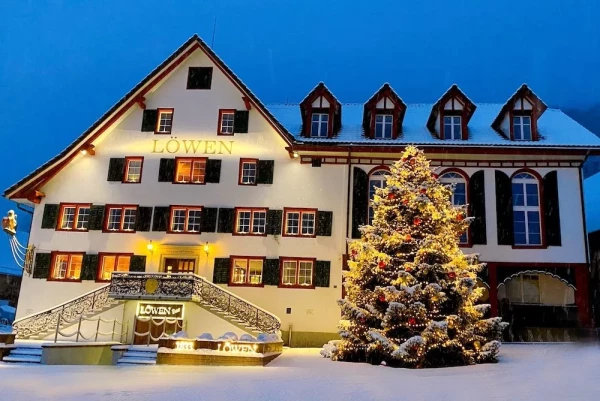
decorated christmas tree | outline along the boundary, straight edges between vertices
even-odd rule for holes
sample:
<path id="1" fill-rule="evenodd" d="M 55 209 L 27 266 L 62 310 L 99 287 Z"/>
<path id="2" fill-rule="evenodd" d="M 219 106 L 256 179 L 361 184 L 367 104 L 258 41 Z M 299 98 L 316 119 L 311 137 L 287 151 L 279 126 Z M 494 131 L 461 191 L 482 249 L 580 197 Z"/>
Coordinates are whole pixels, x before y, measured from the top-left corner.
<path id="1" fill-rule="evenodd" d="M 339 301 L 342 311 L 340 333 L 342 340 L 338 342 L 331 356 L 333 360 L 364 361 L 376 364 L 417 368 L 466 365 L 496 361 L 500 344 L 499 339 L 506 324 L 499 318 L 483 319 L 490 305 L 476 304 L 483 291 L 477 285 L 477 273 L 484 268 L 475 255 L 464 255 L 458 245 L 460 236 L 468 227 L 470 220 L 467 216 L 466 207 L 453 206 L 451 202 L 452 188 L 439 182 L 423 152 L 414 147 L 408 147 L 400 160 L 391 167 L 386 187 L 377 189 L 373 202 L 374 218 L 372 225 L 361 227 L 362 239 L 350 243 L 350 269 L 345 276 L 346 298 Z"/>

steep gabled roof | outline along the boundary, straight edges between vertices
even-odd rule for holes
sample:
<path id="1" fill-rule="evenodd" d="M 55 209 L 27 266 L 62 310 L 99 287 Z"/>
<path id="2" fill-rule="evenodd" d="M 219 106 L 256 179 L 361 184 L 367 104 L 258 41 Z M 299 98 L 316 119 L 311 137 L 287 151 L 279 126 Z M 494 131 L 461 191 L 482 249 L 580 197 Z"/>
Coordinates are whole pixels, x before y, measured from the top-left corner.
<path id="1" fill-rule="evenodd" d="M 520 88 L 512 95 L 502 107 L 499 113 L 494 120 L 491 126 L 498 131 L 505 115 L 511 110 L 518 99 L 527 98 L 533 105 L 533 110 L 535 113 L 535 118 L 537 119 L 545 112 L 548 107 L 526 84 L 522 84 Z"/>
<path id="2" fill-rule="evenodd" d="M 143 103 L 145 95 L 190 56 L 197 49 L 202 50 L 217 67 L 222 71 L 250 102 L 269 122 L 289 146 L 295 138 L 276 119 L 256 96 L 250 90 L 198 35 L 194 34 L 181 46 L 113 106 L 72 143 L 59 154 L 4 191 L 3 196 L 10 199 L 27 197 L 44 184 L 62 169 L 78 154 L 79 150 L 87 147 L 122 116 L 129 109 L 139 103 Z"/>
<path id="3" fill-rule="evenodd" d="M 300 103 L 300 107 L 303 108 L 315 98 L 319 96 L 324 96 L 335 101 L 336 102 L 336 106 L 341 107 L 341 104 L 333 94 L 327 87 L 323 82 L 319 82 L 307 95 Z"/>
<path id="4" fill-rule="evenodd" d="M 463 103 L 463 107 L 466 113 L 465 120 L 466 118 L 465 124 L 468 124 L 475 111 L 477 107 L 459 87 L 454 83 L 440 98 L 437 102 L 433 104 L 427 123 L 427 127 L 428 127 L 430 131 L 434 131 L 436 117 L 439 115 L 440 108 L 444 106 L 447 101 L 452 98 L 457 98 Z"/>

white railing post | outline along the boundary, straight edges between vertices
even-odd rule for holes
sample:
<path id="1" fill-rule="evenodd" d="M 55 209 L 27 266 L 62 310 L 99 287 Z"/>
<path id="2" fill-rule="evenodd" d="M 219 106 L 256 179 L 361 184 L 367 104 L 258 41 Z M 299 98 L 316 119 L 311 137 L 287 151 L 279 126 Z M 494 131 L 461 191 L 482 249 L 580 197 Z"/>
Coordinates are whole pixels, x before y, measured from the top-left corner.
<path id="1" fill-rule="evenodd" d="M 55 343 L 57 343 L 58 331 L 59 333 L 61 318 L 62 320 L 62 311 L 60 311 L 58 316 L 55 333 L 54 342 Z"/>
<path id="2" fill-rule="evenodd" d="M 78 328 L 77 326 L 76 342 L 77 344 L 80 335 L 80 331 L 83 315 L 82 313 L 79 317 Z"/>
<path id="3" fill-rule="evenodd" d="M 101 322 L 100 317 L 98 317 L 96 330 L 95 339 L 94 341 L 97 342 L 98 338 L 100 323 Z"/>
<path id="4" fill-rule="evenodd" d="M 116 319 L 114 319 L 113 324 L 113 326 L 111 336 L 111 341 L 114 341 L 114 338 L 116 326 Z"/>

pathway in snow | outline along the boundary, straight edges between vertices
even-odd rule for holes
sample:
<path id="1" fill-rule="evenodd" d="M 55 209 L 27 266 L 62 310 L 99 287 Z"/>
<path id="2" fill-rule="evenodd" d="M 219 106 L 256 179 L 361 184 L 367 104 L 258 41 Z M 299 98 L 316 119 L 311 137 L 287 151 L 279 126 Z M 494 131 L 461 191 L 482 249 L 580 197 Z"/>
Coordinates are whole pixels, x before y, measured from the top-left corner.
<path id="1" fill-rule="evenodd" d="M 211 400 L 309 401 L 408 400 L 531 400 L 591 400 L 600 398 L 600 347 L 563 344 L 521 344 L 517 345 L 503 345 L 501 362 L 497 364 L 430 370 L 416 370 L 394 369 L 381 366 L 335 362 L 319 357 L 317 349 L 290 349 L 266 367 L 108 366 L 32 366 L 0 364 L 0 399 L 14 401 L 47 400 L 76 401 L 112 400 L 116 401 Z"/>

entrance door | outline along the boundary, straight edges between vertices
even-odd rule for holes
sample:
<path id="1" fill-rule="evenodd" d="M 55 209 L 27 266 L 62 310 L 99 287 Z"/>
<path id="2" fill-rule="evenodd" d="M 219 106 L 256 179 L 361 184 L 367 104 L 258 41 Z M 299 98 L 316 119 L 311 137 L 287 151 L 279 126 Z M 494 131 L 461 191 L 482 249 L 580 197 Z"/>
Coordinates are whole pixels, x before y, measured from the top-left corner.
<path id="1" fill-rule="evenodd" d="M 167 273 L 195 273 L 195 259 L 184 259 L 166 258 L 164 264 L 164 271 Z"/>
<path id="2" fill-rule="evenodd" d="M 145 319 L 135 318 L 135 330 L 134 339 L 133 344 L 138 345 L 157 344 L 159 339 L 163 334 L 168 336 L 182 330 L 183 326 L 183 320 L 179 319 L 153 318 Z"/>

